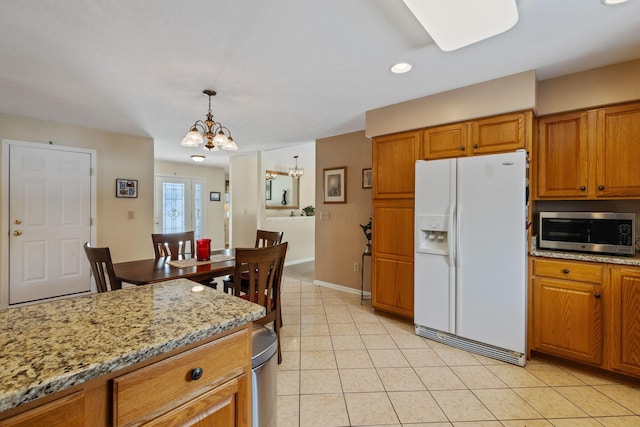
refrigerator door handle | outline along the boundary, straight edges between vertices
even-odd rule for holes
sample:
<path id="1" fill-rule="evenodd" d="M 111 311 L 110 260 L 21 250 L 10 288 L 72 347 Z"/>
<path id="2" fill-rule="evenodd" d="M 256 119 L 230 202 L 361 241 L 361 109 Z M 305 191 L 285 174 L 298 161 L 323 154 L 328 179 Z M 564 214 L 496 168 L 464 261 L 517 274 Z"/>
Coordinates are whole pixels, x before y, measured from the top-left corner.
<path id="1" fill-rule="evenodd" d="M 456 241 L 456 267 L 461 269 L 462 264 L 462 260 L 461 241 L 460 237 L 461 233 L 460 231 L 462 211 L 462 205 L 458 203 L 457 207 L 456 216 L 456 228 L 457 232 L 455 237 Z"/>
<path id="2" fill-rule="evenodd" d="M 456 207 L 454 203 L 449 204 L 448 227 L 448 240 L 447 238 L 448 244 L 449 266 L 455 266 L 456 258 L 456 250 L 455 241 L 456 237 L 455 228 L 455 219 Z"/>

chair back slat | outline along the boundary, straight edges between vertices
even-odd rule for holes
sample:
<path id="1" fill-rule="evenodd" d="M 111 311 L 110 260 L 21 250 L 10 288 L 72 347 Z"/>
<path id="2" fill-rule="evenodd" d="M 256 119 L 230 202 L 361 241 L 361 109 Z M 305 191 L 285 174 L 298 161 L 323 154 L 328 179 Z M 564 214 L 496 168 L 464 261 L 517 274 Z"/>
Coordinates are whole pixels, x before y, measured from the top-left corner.
<path id="1" fill-rule="evenodd" d="M 256 248 L 272 246 L 277 245 L 282 243 L 283 232 L 279 232 L 262 230 L 257 230 L 256 235 L 255 246 Z"/>
<path id="2" fill-rule="evenodd" d="M 158 233 L 152 234 L 152 240 L 154 247 L 154 251 L 156 259 L 162 257 L 170 257 L 170 259 L 177 259 L 180 257 L 184 258 L 186 254 L 191 254 L 191 256 L 195 256 L 195 240 L 194 231 L 186 231 L 188 232 L 172 233 Z"/>
<path id="3" fill-rule="evenodd" d="M 117 279 L 113 268 L 109 247 L 91 247 L 87 241 L 84 245 L 85 253 L 90 264 L 98 292 L 105 292 L 122 288 L 121 281 Z"/>

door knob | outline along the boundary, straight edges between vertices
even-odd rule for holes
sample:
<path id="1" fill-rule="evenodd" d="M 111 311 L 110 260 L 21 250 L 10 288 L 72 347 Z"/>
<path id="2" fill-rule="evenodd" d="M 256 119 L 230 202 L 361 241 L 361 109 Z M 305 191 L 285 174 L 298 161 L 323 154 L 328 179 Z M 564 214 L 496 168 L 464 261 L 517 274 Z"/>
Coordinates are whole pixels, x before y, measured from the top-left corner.
<path id="1" fill-rule="evenodd" d="M 20 236 L 22 235 L 22 231 L 18 230 L 15 230 L 13 233 L 14 236 Z"/>

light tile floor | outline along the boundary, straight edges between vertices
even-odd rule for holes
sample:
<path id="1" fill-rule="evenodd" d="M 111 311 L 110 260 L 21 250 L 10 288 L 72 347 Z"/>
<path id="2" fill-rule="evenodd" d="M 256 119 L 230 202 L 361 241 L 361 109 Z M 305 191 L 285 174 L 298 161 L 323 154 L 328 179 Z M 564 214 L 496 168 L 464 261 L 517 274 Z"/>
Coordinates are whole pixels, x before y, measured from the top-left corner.
<path id="1" fill-rule="evenodd" d="M 453 348 L 416 336 L 411 324 L 374 314 L 368 302 L 361 306 L 360 296 L 313 285 L 310 279 L 285 272 L 282 295 L 283 323 L 281 334 L 283 361 L 278 367 L 278 427 L 387 426 L 439 427 L 444 426 L 518 427 L 559 426 L 605 426 L 609 427 L 640 426 L 640 388 L 577 370 L 534 359 L 522 368 Z"/>

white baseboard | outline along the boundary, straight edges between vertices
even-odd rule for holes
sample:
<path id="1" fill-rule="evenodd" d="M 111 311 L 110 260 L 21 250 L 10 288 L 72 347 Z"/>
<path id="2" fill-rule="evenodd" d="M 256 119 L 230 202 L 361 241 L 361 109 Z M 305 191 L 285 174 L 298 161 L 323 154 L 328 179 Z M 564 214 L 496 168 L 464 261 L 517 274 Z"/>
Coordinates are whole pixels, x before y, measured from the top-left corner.
<path id="1" fill-rule="evenodd" d="M 285 259 L 285 267 L 288 266 L 305 263 L 310 262 L 315 260 L 314 256 L 309 258 L 305 258 L 288 262 Z"/>
<path id="2" fill-rule="evenodd" d="M 348 293 L 360 295 L 361 291 L 358 289 L 332 283 L 318 280 L 314 280 L 313 284 L 333 289 Z M 371 293 L 368 291 L 364 291 L 364 296 L 371 296 Z"/>

